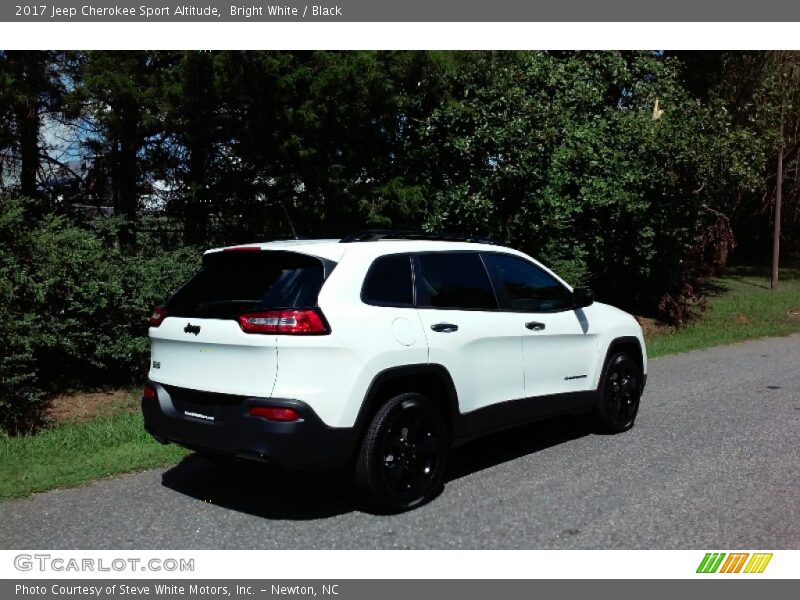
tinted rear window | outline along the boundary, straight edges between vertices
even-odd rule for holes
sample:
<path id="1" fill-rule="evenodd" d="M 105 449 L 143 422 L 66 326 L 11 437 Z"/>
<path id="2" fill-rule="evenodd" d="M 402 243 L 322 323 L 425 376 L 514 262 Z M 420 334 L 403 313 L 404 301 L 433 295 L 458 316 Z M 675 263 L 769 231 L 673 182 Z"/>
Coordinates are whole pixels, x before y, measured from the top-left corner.
<path id="1" fill-rule="evenodd" d="M 410 255 L 385 255 L 375 260 L 368 271 L 362 290 L 362 300 L 368 304 L 388 306 L 413 306 L 413 287 Z"/>
<path id="2" fill-rule="evenodd" d="M 200 318 L 234 318 L 245 312 L 275 308 L 316 307 L 318 295 L 325 278 L 325 266 L 320 259 L 292 252 L 272 251 L 249 252 L 223 252 L 205 255 L 203 268 L 168 300 L 166 308 L 169 315 Z"/>
<path id="3" fill-rule="evenodd" d="M 496 309 L 498 306 L 489 277 L 478 254 L 471 252 L 461 252 L 457 253 L 432 253 L 419 255 L 420 272 L 416 276 L 418 299 L 418 306 L 423 307 L 462 309 Z"/>

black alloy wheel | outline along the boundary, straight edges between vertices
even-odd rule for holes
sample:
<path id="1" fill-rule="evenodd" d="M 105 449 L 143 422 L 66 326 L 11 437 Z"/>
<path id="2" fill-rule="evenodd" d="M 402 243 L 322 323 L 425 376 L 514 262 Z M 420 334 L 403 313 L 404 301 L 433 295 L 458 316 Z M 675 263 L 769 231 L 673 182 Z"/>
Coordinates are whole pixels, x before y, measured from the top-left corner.
<path id="1" fill-rule="evenodd" d="M 414 393 L 407 393 L 394 397 L 382 406 L 373 419 L 366 433 L 356 467 L 356 481 L 368 494 L 375 505 L 385 510 L 398 511 L 414 508 L 430 500 L 439 492 L 443 479 L 449 445 L 446 425 L 440 412 L 427 397 Z"/>
<path id="2" fill-rule="evenodd" d="M 617 433 L 625 431 L 633 426 L 638 412 L 642 387 L 641 371 L 637 361 L 628 352 L 618 352 L 608 361 L 595 413 L 597 422 L 603 431 L 611 433 Z"/>

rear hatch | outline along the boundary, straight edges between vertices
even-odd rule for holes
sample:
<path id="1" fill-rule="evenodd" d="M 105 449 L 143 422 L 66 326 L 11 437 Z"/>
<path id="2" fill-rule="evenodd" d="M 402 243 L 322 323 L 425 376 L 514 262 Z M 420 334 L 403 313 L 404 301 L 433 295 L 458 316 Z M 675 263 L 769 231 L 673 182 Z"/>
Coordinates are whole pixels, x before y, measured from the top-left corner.
<path id="1" fill-rule="evenodd" d="M 173 295 L 164 306 L 157 309 L 149 332 L 151 347 L 150 379 L 168 386 L 228 395 L 270 397 L 277 373 L 277 330 L 260 324 L 271 322 L 262 318 L 248 333 L 240 320 L 241 315 L 271 315 L 277 309 L 302 309 L 315 307 L 321 286 L 334 264 L 326 260 L 294 252 L 261 250 L 257 246 L 226 251 L 207 253 L 204 257 L 202 269 Z"/>

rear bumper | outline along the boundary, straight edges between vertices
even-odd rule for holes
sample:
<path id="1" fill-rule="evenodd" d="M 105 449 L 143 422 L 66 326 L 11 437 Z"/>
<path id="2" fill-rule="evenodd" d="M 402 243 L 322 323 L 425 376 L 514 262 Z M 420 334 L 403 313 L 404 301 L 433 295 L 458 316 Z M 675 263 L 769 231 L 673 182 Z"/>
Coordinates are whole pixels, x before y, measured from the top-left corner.
<path id="1" fill-rule="evenodd" d="M 232 457 L 272 463 L 286 468 L 308 470 L 332 470 L 345 466 L 355 452 L 357 437 L 355 429 L 328 427 L 316 414 L 310 406 L 298 400 L 269 398 L 225 396 L 163 385 L 150 381 L 157 392 L 157 399 L 142 398 L 142 407 L 145 429 L 159 441 L 176 443 L 189 449 Z M 255 405 L 294 408 L 300 415 L 300 420 L 292 422 L 276 422 L 248 415 L 249 408 Z M 226 406 L 215 406 L 215 397 L 223 398 Z M 195 401 L 189 406 L 182 398 L 187 395 Z"/>

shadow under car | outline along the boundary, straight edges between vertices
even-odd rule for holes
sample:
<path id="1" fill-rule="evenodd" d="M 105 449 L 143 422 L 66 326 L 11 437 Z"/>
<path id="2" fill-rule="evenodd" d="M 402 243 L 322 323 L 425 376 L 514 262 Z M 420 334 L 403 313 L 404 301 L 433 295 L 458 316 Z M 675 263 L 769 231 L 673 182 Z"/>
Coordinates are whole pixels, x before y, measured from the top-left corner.
<path id="1" fill-rule="evenodd" d="M 355 511 L 377 514 L 362 504 L 349 471 L 319 472 L 286 471 L 267 464 L 244 461 L 218 463 L 194 453 L 162 474 L 162 485 L 190 497 L 241 512 L 269 519 L 298 520 L 322 519 Z M 579 416 L 564 416 L 521 426 L 472 441 L 451 451 L 448 464 L 443 493 L 447 494 L 447 483 L 539 451 L 586 436 L 593 432 L 587 419 Z"/>

